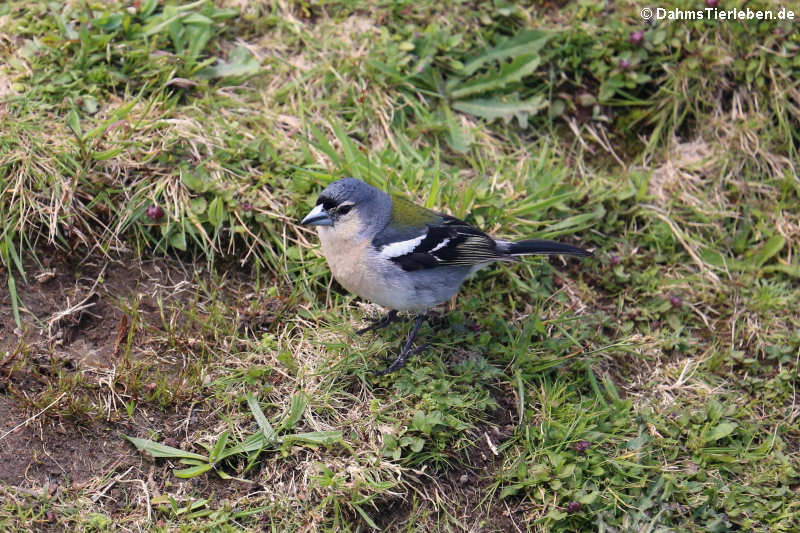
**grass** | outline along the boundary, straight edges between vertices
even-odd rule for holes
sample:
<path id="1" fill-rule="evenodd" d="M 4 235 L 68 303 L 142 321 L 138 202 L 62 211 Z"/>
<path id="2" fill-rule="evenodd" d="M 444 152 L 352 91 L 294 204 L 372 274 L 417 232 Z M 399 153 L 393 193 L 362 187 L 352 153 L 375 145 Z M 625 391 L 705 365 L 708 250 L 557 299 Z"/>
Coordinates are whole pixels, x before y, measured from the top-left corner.
<path id="1" fill-rule="evenodd" d="M 7 3 L 0 7 L 0 118 L 0 257 L 8 293 L 0 309 L 1 328 L 13 333 L 0 344 L 1 402 L 10 415 L 1 432 L 0 524 L 4 530 L 180 530 L 635 531 L 792 531 L 800 518 L 797 383 L 800 342 L 795 303 L 800 299 L 798 141 L 800 118 L 800 35 L 790 22 L 663 21 L 646 27 L 633 1 L 602 8 L 586 1 L 518 7 L 500 4 L 251 2 L 144 3 Z M 373 376 L 407 331 L 408 322 L 362 338 L 352 333 L 381 309 L 352 297 L 331 280 L 313 233 L 297 225 L 324 184 L 349 174 L 459 216 L 505 238 L 555 238 L 594 249 L 596 257 L 582 262 L 535 259 L 482 271 L 421 333 L 433 346 L 394 375 Z"/>

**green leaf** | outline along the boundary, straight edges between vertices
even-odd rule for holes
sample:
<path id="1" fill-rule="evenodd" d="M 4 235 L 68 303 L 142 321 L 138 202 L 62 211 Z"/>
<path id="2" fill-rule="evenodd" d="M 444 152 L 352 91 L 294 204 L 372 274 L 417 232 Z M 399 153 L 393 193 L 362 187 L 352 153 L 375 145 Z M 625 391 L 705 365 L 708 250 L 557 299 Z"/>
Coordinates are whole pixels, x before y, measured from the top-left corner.
<path id="1" fill-rule="evenodd" d="M 719 424 L 706 433 L 704 439 L 706 443 L 713 442 L 728 436 L 735 430 L 738 425 L 735 423 L 728 422 L 724 422 Z"/>
<path id="2" fill-rule="evenodd" d="M 603 375 L 603 385 L 605 389 L 606 394 L 610 400 L 616 404 L 620 403 L 620 398 L 617 387 L 608 375 Z"/>
<path id="3" fill-rule="evenodd" d="M 339 165 L 341 157 L 338 152 L 329 142 L 325 133 L 312 123 L 308 123 L 308 127 L 317 143 L 310 140 L 309 141 L 312 145 L 327 155 L 331 160 L 334 165 Z"/>
<path id="4" fill-rule="evenodd" d="M 290 401 L 290 405 L 288 415 L 280 425 L 282 430 L 291 430 L 301 418 L 308 404 L 308 396 L 304 393 L 300 392 L 294 395 L 293 395 Z"/>
<path id="5" fill-rule="evenodd" d="M 330 120 L 329 124 L 341 146 L 341 149 L 344 153 L 346 163 L 353 165 L 363 160 L 362 154 L 347 132 L 342 123 L 337 120 Z"/>
<path id="6" fill-rule="evenodd" d="M 223 431 L 210 454 L 210 462 L 216 462 L 224 449 L 227 443 L 229 436 L 229 431 Z"/>
<path id="7" fill-rule="evenodd" d="M 98 28 L 107 31 L 114 31 L 122 26 L 123 18 L 123 14 L 114 14 L 95 18 L 91 21 L 92 27 Z"/>
<path id="8" fill-rule="evenodd" d="M 602 218 L 606 211 L 599 205 L 598 209 L 592 212 L 587 213 L 583 213 L 566 218 L 555 224 L 551 225 L 546 228 L 548 232 L 558 231 L 559 230 L 580 228 L 588 226 L 591 221 Z"/>
<path id="9" fill-rule="evenodd" d="M 76 40 L 79 38 L 79 34 L 75 30 L 72 24 L 66 21 L 63 15 L 59 14 L 55 17 L 57 24 L 63 33 L 65 38 L 69 40 Z"/>
<path id="10" fill-rule="evenodd" d="M 19 310 L 19 299 L 17 291 L 15 279 L 13 275 L 9 269 L 7 276 L 8 278 L 8 287 L 10 299 L 11 299 L 12 313 L 15 323 L 18 328 L 22 328 L 22 325 Z"/>
<path id="11" fill-rule="evenodd" d="M 200 215 L 204 213 L 208 205 L 208 203 L 205 198 L 201 197 L 191 198 L 189 203 L 191 212 L 196 215 Z"/>
<path id="12" fill-rule="evenodd" d="M 626 448 L 635 450 L 640 448 L 650 440 L 649 435 L 643 432 L 642 434 L 626 443 Z"/>
<path id="13" fill-rule="evenodd" d="M 748 249 L 749 238 L 752 231 L 752 221 L 750 217 L 745 215 L 733 239 L 732 248 L 736 254 L 742 254 Z"/>
<path id="14" fill-rule="evenodd" d="M 358 505 L 353 504 L 353 506 L 369 526 L 374 529 L 380 529 L 378 526 L 364 510 Z"/>
<path id="15" fill-rule="evenodd" d="M 514 374 L 514 384 L 516 385 L 517 397 L 517 412 L 519 419 L 518 424 L 522 424 L 525 413 L 525 394 L 526 390 L 520 370 L 518 368 Z M 539 318 L 536 318 L 535 328 L 544 336 L 545 332 L 544 326 Z"/>
<path id="16" fill-rule="evenodd" d="M 179 449 L 155 442 L 148 439 L 137 438 L 124 435 L 123 436 L 138 448 L 138 450 L 147 452 L 154 457 L 175 458 L 187 458 L 208 461 L 208 458 L 202 455 L 191 452 L 187 452 Z"/>
<path id="17" fill-rule="evenodd" d="M 554 469 L 558 469 L 562 467 L 565 463 L 567 459 L 566 456 L 558 453 L 553 452 L 547 454 L 550 461 Z"/>
<path id="18" fill-rule="evenodd" d="M 212 35 L 212 21 L 206 18 L 207 23 L 192 23 L 186 26 L 186 30 L 185 35 L 188 40 L 188 49 L 185 55 L 185 60 L 192 65 L 205 47 Z M 188 24 L 190 16 L 183 22 Z"/>
<path id="19" fill-rule="evenodd" d="M 12 313 L 17 327 L 21 328 L 22 326 L 19 310 L 19 296 L 16 285 L 16 281 L 11 269 L 10 261 L 13 260 L 24 281 L 26 281 L 25 274 L 22 264 L 13 242 L 10 232 L 5 232 L 5 238 L 0 243 L 0 256 L 1 264 L 7 267 L 7 280 L 12 309 Z"/>
<path id="20" fill-rule="evenodd" d="M 751 271 L 755 268 L 750 262 L 735 259 L 722 254 L 718 251 L 706 248 L 698 249 L 698 255 L 703 262 L 714 267 L 723 268 L 728 270 L 747 271 Z"/>
<path id="21" fill-rule="evenodd" d="M 479 68 L 488 62 L 493 61 L 500 61 L 525 55 L 531 55 L 535 54 L 541 50 L 548 40 L 548 35 L 541 31 L 537 30 L 522 30 L 512 38 L 500 43 L 496 46 L 488 49 L 484 52 L 476 57 L 470 60 L 464 65 L 463 72 L 466 77 L 476 72 Z"/>
<path id="22" fill-rule="evenodd" d="M 540 56 L 525 55 L 516 58 L 509 64 L 503 65 L 498 73 L 493 72 L 473 80 L 458 84 L 448 95 L 453 99 L 460 99 L 472 95 L 486 93 L 495 90 L 505 88 L 510 84 L 519 81 L 526 76 L 531 74 L 536 71 L 540 63 Z"/>
<path id="23" fill-rule="evenodd" d="M 557 509 L 553 509 L 549 511 L 545 517 L 549 519 L 554 521 L 558 521 L 562 520 L 566 518 L 567 514 Z"/>
<path id="24" fill-rule="evenodd" d="M 152 18 L 154 19 L 143 28 L 143 37 L 149 37 L 162 32 L 165 28 L 169 27 L 172 23 L 177 21 L 185 15 L 179 13 L 171 16 L 167 15 L 167 10 L 165 9 L 164 15 Z"/>
<path id="25" fill-rule="evenodd" d="M 125 120 L 131 109 L 139 102 L 138 97 L 120 107 L 107 119 L 99 125 L 88 132 L 84 137 L 84 139 L 94 139 L 102 137 L 106 132 L 113 128 L 119 127 Z"/>
<path id="26" fill-rule="evenodd" d="M 228 61 L 218 59 L 216 65 L 202 69 L 195 74 L 195 77 L 203 79 L 212 79 L 236 76 L 251 76 L 257 74 L 261 69 L 260 63 L 250 52 L 246 47 L 237 47 L 229 53 Z"/>
<path id="27" fill-rule="evenodd" d="M 190 458 L 183 458 L 179 459 L 180 464 L 193 465 L 207 464 L 209 462 L 208 461 Z"/>
<path id="28" fill-rule="evenodd" d="M 178 230 L 170 236 L 170 245 L 176 249 L 182 251 L 187 251 L 187 246 L 186 235 L 183 230 Z"/>
<path id="29" fill-rule="evenodd" d="M 425 411 L 417 410 L 412 418 L 410 425 L 411 430 L 412 429 L 429 435 L 432 429 L 432 425 L 428 421 Z"/>
<path id="30" fill-rule="evenodd" d="M 785 274 L 796 278 L 800 278 L 800 264 L 795 264 L 787 265 L 779 264 L 777 265 L 771 265 L 764 268 L 764 272 L 768 273 L 771 272 L 780 272 Z"/>
<path id="31" fill-rule="evenodd" d="M 784 237 L 778 234 L 771 237 L 761 248 L 751 256 L 747 262 L 757 268 L 761 267 L 763 265 L 784 248 L 786 242 Z"/>
<path id="32" fill-rule="evenodd" d="M 185 168 L 181 170 L 181 182 L 189 189 L 196 192 L 205 192 L 208 188 L 209 175 L 200 169 L 196 172 L 189 171 L 189 170 Z"/>
<path id="33" fill-rule="evenodd" d="M 321 431 L 319 432 L 297 433 L 298 434 L 287 435 L 281 438 L 282 444 L 287 445 L 297 443 L 329 446 L 341 442 L 343 438 L 343 435 L 341 431 Z"/>
<path id="34" fill-rule="evenodd" d="M 97 112 L 99 105 L 97 101 L 93 96 L 89 95 L 82 95 L 82 101 L 81 106 L 84 112 L 90 115 L 93 115 Z"/>
<path id="35" fill-rule="evenodd" d="M 455 115 L 449 107 L 444 103 L 442 107 L 445 117 L 445 123 L 447 127 L 447 133 L 446 140 L 449 146 L 455 151 L 459 153 L 466 153 L 469 149 L 472 141 L 468 132 L 465 131 Z"/>
<path id="36" fill-rule="evenodd" d="M 437 203 L 438 195 L 440 191 L 440 185 L 439 174 L 435 173 L 430 184 L 428 188 L 428 193 L 425 200 L 425 208 L 432 209 Z"/>
<path id="37" fill-rule="evenodd" d="M 235 8 L 215 8 L 207 15 L 215 22 L 219 22 L 234 18 L 240 16 L 240 10 Z"/>
<path id="38" fill-rule="evenodd" d="M 576 463 L 568 463 L 559 468 L 556 472 L 556 477 L 562 479 L 571 477 L 574 473 L 576 467 Z"/>
<path id="39" fill-rule="evenodd" d="M 517 483 L 504 487 L 500 494 L 500 500 L 517 494 L 525 486 L 521 483 Z"/>
<path id="40" fill-rule="evenodd" d="M 155 10 L 158 5 L 158 0 L 145 0 L 141 4 L 139 8 L 139 14 L 142 18 L 146 18 L 150 17 Z"/>
<path id="41" fill-rule="evenodd" d="M 199 13 L 193 12 L 195 13 L 190 13 L 181 21 L 187 25 L 191 24 L 209 26 L 213 25 L 213 21 L 209 18 Z"/>
<path id="42" fill-rule="evenodd" d="M 287 350 L 283 350 L 278 354 L 277 359 L 289 369 L 293 372 L 297 371 L 298 366 L 297 362 L 291 352 Z"/>
<path id="43" fill-rule="evenodd" d="M 563 202 L 579 194 L 579 190 L 573 189 L 566 192 L 553 195 L 541 200 L 531 203 L 523 203 L 519 208 L 515 208 L 508 211 L 509 215 L 516 217 L 524 217 L 539 212 L 543 212 L 552 206 Z"/>
<path id="44" fill-rule="evenodd" d="M 0 256 L 3 260 L 3 262 L 6 266 L 10 266 L 9 259 L 13 262 L 22 278 L 27 284 L 27 279 L 21 259 L 12 239 L 12 234 L 4 230 L 5 238 L 0 248 Z"/>
<path id="45" fill-rule="evenodd" d="M 224 450 L 217 459 L 218 462 L 225 458 L 234 455 L 244 454 L 258 451 L 270 444 L 265 438 L 262 431 L 259 431 L 249 436 L 244 442 Z"/>
<path id="46" fill-rule="evenodd" d="M 201 464 L 203 465 L 194 466 L 189 468 L 183 469 L 174 470 L 173 472 L 176 477 L 183 478 L 190 478 L 199 475 L 208 471 L 212 468 L 212 464 Z"/>
<path id="47" fill-rule="evenodd" d="M 261 430 L 266 441 L 269 442 L 276 440 L 277 436 L 274 430 L 261 409 L 256 398 L 248 391 L 247 398 L 247 403 L 258 425 Z"/>
<path id="48" fill-rule="evenodd" d="M 80 124 L 80 120 L 77 113 L 73 108 L 67 113 L 67 124 L 68 126 L 78 138 L 81 138 L 82 132 Z"/>
<path id="49" fill-rule="evenodd" d="M 217 196 L 210 203 L 208 207 L 208 214 L 209 222 L 215 227 L 219 227 L 222 222 L 225 215 L 223 201 L 221 197 Z"/>
<path id="50" fill-rule="evenodd" d="M 486 99 L 477 99 L 453 102 L 453 108 L 459 111 L 490 120 L 501 119 L 506 123 L 510 122 L 513 118 L 517 118 L 520 127 L 527 128 L 528 124 L 528 116 L 533 115 L 546 108 L 548 104 L 543 96 L 538 95 L 525 100 L 514 99 L 502 100 L 498 98 Z"/>
<path id="51" fill-rule="evenodd" d="M 99 161 L 103 161 L 111 159 L 117 156 L 123 151 L 123 147 L 116 147 L 108 150 L 100 151 L 92 151 L 91 154 L 92 159 Z"/>

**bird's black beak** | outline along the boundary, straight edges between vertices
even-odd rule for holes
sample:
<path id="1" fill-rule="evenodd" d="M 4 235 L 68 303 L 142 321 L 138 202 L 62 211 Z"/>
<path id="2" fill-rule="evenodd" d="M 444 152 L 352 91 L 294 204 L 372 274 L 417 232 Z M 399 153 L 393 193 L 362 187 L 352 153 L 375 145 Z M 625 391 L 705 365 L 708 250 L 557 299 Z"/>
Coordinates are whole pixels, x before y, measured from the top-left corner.
<path id="1" fill-rule="evenodd" d="M 320 203 L 313 208 L 304 218 L 301 222 L 302 225 L 308 225 L 331 226 L 333 225 L 333 221 L 324 209 L 322 204 Z"/>

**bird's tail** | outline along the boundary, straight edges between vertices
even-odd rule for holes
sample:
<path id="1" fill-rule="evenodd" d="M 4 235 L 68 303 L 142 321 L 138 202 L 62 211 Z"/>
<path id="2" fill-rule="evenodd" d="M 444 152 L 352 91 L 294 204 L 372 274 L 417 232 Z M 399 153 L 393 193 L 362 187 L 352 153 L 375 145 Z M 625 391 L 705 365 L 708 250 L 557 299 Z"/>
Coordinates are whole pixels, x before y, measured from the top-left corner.
<path id="1" fill-rule="evenodd" d="M 512 256 L 533 255 L 561 255 L 584 256 L 591 256 L 594 254 L 588 250 L 557 242 L 545 240 L 522 240 L 524 241 L 513 242 L 503 241 L 499 242 L 502 251 Z"/>

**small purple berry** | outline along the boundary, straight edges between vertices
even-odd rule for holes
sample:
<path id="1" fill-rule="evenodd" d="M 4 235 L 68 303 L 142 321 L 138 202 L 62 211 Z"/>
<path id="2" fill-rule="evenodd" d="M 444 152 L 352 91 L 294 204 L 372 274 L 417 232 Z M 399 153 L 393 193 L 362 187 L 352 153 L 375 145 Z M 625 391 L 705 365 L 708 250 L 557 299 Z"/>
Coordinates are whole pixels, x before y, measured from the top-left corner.
<path id="1" fill-rule="evenodd" d="M 610 255 L 609 258 L 609 263 L 613 266 L 618 265 L 622 262 L 621 261 L 620 257 L 616 255 Z"/>
<path id="2" fill-rule="evenodd" d="M 671 305 L 676 308 L 682 307 L 683 303 L 682 299 L 678 296 L 673 294 L 669 296 L 669 300 Z"/>
<path id="3" fill-rule="evenodd" d="M 160 220 L 164 215 L 164 210 L 159 206 L 155 205 L 147 206 L 145 213 L 147 217 L 154 221 Z"/>
<path id="4" fill-rule="evenodd" d="M 706 6 L 709 8 L 717 8 L 719 5 L 719 0 L 706 0 Z"/>
<path id="5" fill-rule="evenodd" d="M 477 333 L 481 331 L 481 327 L 478 324 L 474 323 L 470 323 L 467 327 L 471 332 L 476 333 Z"/>
<path id="6" fill-rule="evenodd" d="M 618 64 L 620 69 L 625 70 L 629 69 L 631 65 L 631 64 L 629 60 L 623 58 L 622 60 L 621 58 Z"/>
<path id="7" fill-rule="evenodd" d="M 573 447 L 575 451 L 581 454 L 584 454 L 589 447 L 591 446 L 590 442 L 582 440 L 583 441 L 578 441 L 573 444 Z"/>
<path id="8" fill-rule="evenodd" d="M 575 501 L 571 501 L 568 505 L 566 510 L 570 513 L 576 513 L 581 509 L 581 505 L 579 502 Z"/>
<path id="9" fill-rule="evenodd" d="M 640 45 L 642 42 L 644 38 L 644 33 L 642 30 L 638 30 L 633 32 L 630 34 L 629 40 L 632 45 Z"/>

